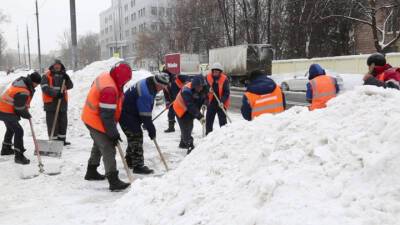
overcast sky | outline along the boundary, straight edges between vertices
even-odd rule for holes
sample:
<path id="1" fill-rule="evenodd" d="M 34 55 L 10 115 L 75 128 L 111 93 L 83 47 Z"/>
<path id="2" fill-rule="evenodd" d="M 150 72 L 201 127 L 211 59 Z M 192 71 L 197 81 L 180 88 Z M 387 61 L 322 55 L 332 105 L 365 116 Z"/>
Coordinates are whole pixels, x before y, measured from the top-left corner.
<path id="1" fill-rule="evenodd" d="M 17 26 L 19 27 L 21 54 L 26 43 L 26 23 L 29 26 L 31 39 L 30 43 L 32 52 L 37 52 L 36 24 L 35 15 L 35 0 L 1 0 L 0 9 L 11 18 L 10 23 L 2 24 L 0 28 L 4 34 L 8 44 L 8 48 L 17 49 Z M 65 30 L 70 30 L 69 0 L 38 0 L 40 21 L 41 48 L 42 52 L 46 53 L 50 51 L 58 48 L 58 41 Z M 108 8 L 111 4 L 111 0 L 76 0 L 77 28 L 78 36 L 90 32 L 99 32 L 99 13 Z"/>

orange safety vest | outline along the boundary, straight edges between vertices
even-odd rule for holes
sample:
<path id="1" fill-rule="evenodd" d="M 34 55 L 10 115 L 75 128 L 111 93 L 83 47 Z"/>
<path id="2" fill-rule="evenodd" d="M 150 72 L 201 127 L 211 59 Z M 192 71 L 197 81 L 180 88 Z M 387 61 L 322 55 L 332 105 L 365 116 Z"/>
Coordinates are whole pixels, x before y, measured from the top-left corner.
<path id="1" fill-rule="evenodd" d="M 185 113 L 186 113 L 187 109 L 187 107 L 184 100 L 182 96 L 182 91 L 183 91 L 185 87 L 191 89 L 192 87 L 192 83 L 190 82 L 184 86 L 178 94 L 174 102 L 173 103 L 173 108 L 178 118 L 182 118 Z"/>
<path id="2" fill-rule="evenodd" d="M 26 107 L 28 108 L 30 107 L 31 97 L 31 93 L 28 88 L 24 87 L 21 87 L 11 86 L 1 95 L 0 100 L 0 111 L 4 113 L 15 114 L 14 99 L 15 95 L 19 93 L 24 93 L 29 96 L 27 101 L 26 103 Z"/>
<path id="3" fill-rule="evenodd" d="M 376 78 L 380 81 L 385 82 L 385 72 L 382 73 L 376 76 Z"/>
<path id="4" fill-rule="evenodd" d="M 176 85 L 180 88 L 178 89 L 182 89 L 182 87 L 186 84 L 179 79 L 177 77 L 175 80 Z"/>
<path id="5" fill-rule="evenodd" d="M 53 76 L 52 76 L 50 71 L 49 70 L 46 74 L 46 75 L 48 82 L 49 87 L 55 89 L 60 88 L 59 91 L 63 87 L 54 87 L 53 84 Z M 55 98 L 51 96 L 44 93 L 42 93 L 42 98 L 44 103 L 49 103 L 53 102 L 54 99 Z M 66 89 L 64 91 L 64 98 L 67 102 L 68 100 L 68 93 Z"/>
<path id="6" fill-rule="evenodd" d="M 245 92 L 245 96 L 246 96 L 250 106 L 252 110 L 252 115 L 251 113 L 252 119 L 266 113 L 272 114 L 279 113 L 284 111 L 283 96 L 281 88 L 278 86 L 276 86 L 275 90 L 271 93 L 263 95 L 258 95 L 253 93 L 247 92 Z"/>
<path id="7" fill-rule="evenodd" d="M 311 106 L 309 108 L 311 111 L 317 109 L 325 108 L 328 101 L 333 98 L 336 97 L 336 88 L 334 78 L 331 77 L 326 75 L 322 75 L 324 76 L 319 76 L 310 81 L 311 86 L 312 88 L 313 94 Z"/>
<path id="8" fill-rule="evenodd" d="M 100 116 L 100 95 L 102 91 L 106 88 L 113 88 L 117 94 L 119 93 L 118 88 L 115 82 L 108 72 L 106 72 L 97 77 L 93 83 L 91 87 L 85 103 L 81 117 L 82 121 L 87 125 L 96 130 L 100 132 L 105 133 L 106 131 Z M 118 97 L 114 116 L 117 123 L 120 118 L 122 109 L 123 99 L 123 95 L 118 94 Z"/>
<path id="9" fill-rule="evenodd" d="M 222 73 L 218 81 L 218 96 L 220 100 L 223 94 L 223 88 L 224 82 L 228 79 L 226 75 Z M 212 88 L 213 86 L 214 80 L 211 73 L 210 72 L 207 76 L 207 81 L 210 87 Z M 208 95 L 208 99 L 210 103 L 213 100 L 214 96 L 213 92 L 210 91 Z M 225 108 L 228 109 L 230 105 L 230 98 L 229 96 L 225 103 L 224 104 Z"/>

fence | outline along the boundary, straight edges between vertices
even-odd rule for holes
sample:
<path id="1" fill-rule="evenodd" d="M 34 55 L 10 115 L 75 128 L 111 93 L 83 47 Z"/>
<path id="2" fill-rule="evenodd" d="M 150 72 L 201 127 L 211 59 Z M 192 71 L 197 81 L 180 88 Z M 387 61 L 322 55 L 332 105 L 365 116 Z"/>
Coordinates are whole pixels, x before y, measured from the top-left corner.
<path id="1" fill-rule="evenodd" d="M 283 60 L 279 60 L 273 61 L 273 74 L 281 74 L 297 72 L 302 71 L 307 71 L 310 65 L 315 63 L 319 64 L 326 69 L 340 73 L 357 74 L 365 74 L 368 70 L 366 63 L 366 61 L 369 55 L 353 55 L 351 56 L 345 56 L 333 57 L 321 58 L 303 59 Z M 386 55 L 388 63 L 394 66 L 400 66 L 400 53 L 391 53 Z"/>

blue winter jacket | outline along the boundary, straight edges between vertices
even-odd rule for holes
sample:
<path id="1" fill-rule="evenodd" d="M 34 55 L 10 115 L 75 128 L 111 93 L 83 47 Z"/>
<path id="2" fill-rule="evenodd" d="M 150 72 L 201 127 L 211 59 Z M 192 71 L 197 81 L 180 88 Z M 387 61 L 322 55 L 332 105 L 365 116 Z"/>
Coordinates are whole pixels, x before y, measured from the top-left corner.
<path id="1" fill-rule="evenodd" d="M 144 124 L 144 125 L 148 131 L 150 138 L 153 139 L 156 134 L 156 130 L 154 125 L 152 121 L 152 114 L 155 98 L 157 93 L 153 79 L 153 77 L 149 77 L 140 81 L 135 85 L 130 88 L 124 93 L 125 97 L 122 109 L 120 124 L 134 133 L 142 133 L 141 125 Z"/>
<path id="2" fill-rule="evenodd" d="M 187 108 L 187 112 L 183 115 L 182 119 L 199 119 L 203 116 L 202 115 L 200 111 L 202 105 L 206 103 L 207 92 L 206 90 L 208 89 L 203 89 L 203 91 L 199 93 L 194 90 L 194 88 L 189 88 L 185 86 L 182 90 L 182 97 L 184 101 Z"/>
<path id="3" fill-rule="evenodd" d="M 256 78 L 250 82 L 247 86 L 246 92 L 249 92 L 254 94 L 261 95 L 272 93 L 275 89 L 277 85 L 276 84 L 273 80 L 269 78 L 265 75 L 263 75 Z M 244 119 L 251 121 L 252 118 L 251 113 L 252 115 L 252 110 L 247 98 L 245 95 L 243 95 L 242 102 L 241 112 Z M 285 108 L 286 108 L 286 104 L 285 97 L 283 94 L 283 103 Z"/>

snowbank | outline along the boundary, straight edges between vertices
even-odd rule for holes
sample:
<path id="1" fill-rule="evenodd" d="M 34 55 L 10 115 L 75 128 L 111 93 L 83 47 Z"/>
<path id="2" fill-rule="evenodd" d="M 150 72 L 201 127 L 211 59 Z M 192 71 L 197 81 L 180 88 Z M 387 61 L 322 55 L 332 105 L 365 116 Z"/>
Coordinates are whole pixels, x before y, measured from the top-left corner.
<path id="1" fill-rule="evenodd" d="M 397 105 L 400 101 L 400 92 L 372 87 L 358 87 L 353 91 L 349 91 L 330 102 L 327 109 L 311 112 L 305 108 L 297 107 L 276 116 L 266 115 L 253 122 L 238 121 L 209 135 L 181 164 L 177 169 L 160 178 L 145 179 L 135 182 L 131 191 L 109 208 L 108 213 L 104 215 L 104 224 L 167 225 L 192 225 L 196 224 L 225 225 L 304 225 L 338 225 L 397 224 L 400 219 L 400 153 L 398 149 L 400 145 L 400 109 Z"/>

